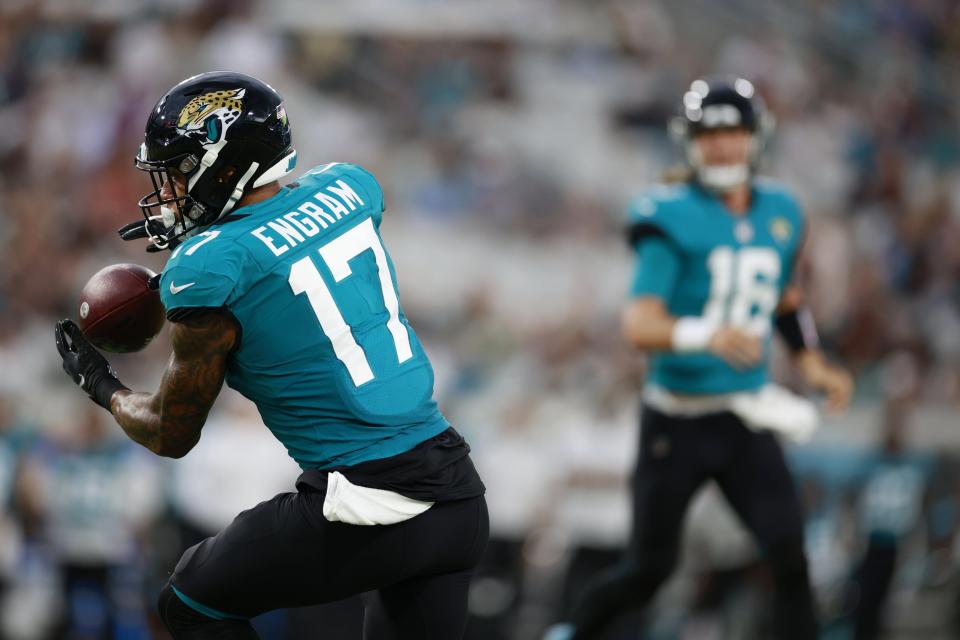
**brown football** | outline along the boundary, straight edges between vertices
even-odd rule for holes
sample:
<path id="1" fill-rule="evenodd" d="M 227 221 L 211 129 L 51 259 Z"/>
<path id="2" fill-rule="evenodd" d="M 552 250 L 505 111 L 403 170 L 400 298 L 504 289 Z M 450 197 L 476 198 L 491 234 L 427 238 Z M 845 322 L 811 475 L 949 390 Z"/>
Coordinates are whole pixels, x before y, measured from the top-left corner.
<path id="1" fill-rule="evenodd" d="M 79 326 L 85 336 L 96 346 L 106 351 L 123 353 L 141 350 L 160 332 L 165 319 L 165 312 L 158 291 L 149 289 L 148 283 L 155 273 L 145 267 L 134 264 L 116 264 L 104 268 L 93 275 L 82 290 L 79 307 Z"/>

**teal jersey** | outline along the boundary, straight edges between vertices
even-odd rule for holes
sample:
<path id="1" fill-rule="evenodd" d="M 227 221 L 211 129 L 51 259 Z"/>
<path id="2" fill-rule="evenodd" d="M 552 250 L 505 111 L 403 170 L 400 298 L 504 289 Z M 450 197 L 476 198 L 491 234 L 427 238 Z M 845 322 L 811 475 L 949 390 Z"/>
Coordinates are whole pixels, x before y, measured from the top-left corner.
<path id="1" fill-rule="evenodd" d="M 637 266 L 631 292 L 634 297 L 655 296 L 662 299 L 673 316 L 701 316 L 720 325 L 735 325 L 765 339 L 765 356 L 759 366 L 739 371 L 711 353 L 654 353 L 649 381 L 668 390 L 685 394 L 712 394 L 759 388 L 767 381 L 767 364 L 774 313 L 786 284 L 790 281 L 795 258 L 805 232 L 805 220 L 795 199 L 783 188 L 767 180 L 754 181 L 750 210 L 743 216 L 734 215 L 715 196 L 693 184 L 657 186 L 632 202 L 629 211 L 629 233 L 637 254 Z"/>
<path id="2" fill-rule="evenodd" d="M 402 453 L 449 428 L 432 397 L 434 376 L 431 364 L 400 306 L 394 267 L 378 233 L 384 209 L 382 190 L 371 173 L 356 165 L 333 163 L 315 168 L 268 200 L 238 210 L 176 248 L 161 275 L 160 294 L 169 315 L 186 308 L 227 308 L 241 325 L 241 341 L 228 360 L 226 383 L 256 404 L 264 422 L 303 469 L 345 466 Z"/>

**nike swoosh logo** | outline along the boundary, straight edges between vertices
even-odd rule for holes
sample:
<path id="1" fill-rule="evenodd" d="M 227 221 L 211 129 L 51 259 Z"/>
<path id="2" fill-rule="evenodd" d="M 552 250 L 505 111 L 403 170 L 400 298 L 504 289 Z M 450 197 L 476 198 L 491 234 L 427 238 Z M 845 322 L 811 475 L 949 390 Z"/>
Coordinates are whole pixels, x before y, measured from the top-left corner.
<path id="1" fill-rule="evenodd" d="M 183 290 L 192 286 L 196 284 L 196 282 L 192 282 L 178 286 L 171 281 L 169 289 L 172 294 L 176 294 Z"/>

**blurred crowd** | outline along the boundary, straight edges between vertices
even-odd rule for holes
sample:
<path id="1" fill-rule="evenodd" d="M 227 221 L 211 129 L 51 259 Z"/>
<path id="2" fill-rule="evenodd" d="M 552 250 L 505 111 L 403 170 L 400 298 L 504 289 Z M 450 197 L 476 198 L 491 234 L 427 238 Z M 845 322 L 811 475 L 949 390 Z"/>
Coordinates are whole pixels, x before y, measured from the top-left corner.
<path id="1" fill-rule="evenodd" d="M 625 488 L 637 435 L 635 412 L 646 363 L 623 347 L 616 327 L 632 264 L 622 233 L 626 202 L 679 162 L 664 127 L 689 81 L 703 74 L 735 72 L 754 81 L 778 121 L 763 170 L 794 189 L 812 223 L 801 273 L 827 351 L 859 377 L 852 415 L 833 419 L 811 445 L 790 449 L 808 503 L 810 555 L 822 609 L 836 637 L 881 623 L 904 637 L 955 637 L 957 595 L 960 443 L 951 414 L 960 400 L 960 6 L 948 0 L 703 0 L 359 1 L 273 1 L 179 0 L 175 2 L 38 0 L 0 3 L 0 501 L 0 637 L 140 638 L 157 633 L 152 598 L 183 548 L 227 523 L 236 512 L 291 486 L 297 472 L 245 402 L 228 392 L 191 455 L 168 465 L 130 443 L 62 375 L 51 338 L 54 319 L 76 316 L 77 294 L 90 274 L 109 263 L 136 262 L 160 271 L 164 257 L 120 241 L 114 230 L 141 215 L 136 203 L 149 186 L 132 162 L 150 108 L 170 85 L 202 70 L 231 69 L 261 77 L 285 95 L 302 169 L 331 160 L 360 163 L 376 173 L 388 196 L 383 235 L 396 263 L 405 310 L 435 363 L 441 407 L 471 442 L 488 487 L 494 539 L 470 600 L 475 638 L 532 638 L 562 611 L 585 577 L 615 558 L 629 522 Z M 709 490 L 690 517 L 688 564 L 662 598 L 656 637 L 754 637 L 763 626 L 764 576 L 750 541 Z M 169 351 L 163 333 L 143 353 L 110 358 L 128 385 L 153 389 Z M 348 605 L 304 616 L 293 613 L 264 620 L 265 637 L 293 637 L 317 619 L 348 620 L 355 610 Z M 786 358 L 778 354 L 777 376 L 794 383 Z"/>

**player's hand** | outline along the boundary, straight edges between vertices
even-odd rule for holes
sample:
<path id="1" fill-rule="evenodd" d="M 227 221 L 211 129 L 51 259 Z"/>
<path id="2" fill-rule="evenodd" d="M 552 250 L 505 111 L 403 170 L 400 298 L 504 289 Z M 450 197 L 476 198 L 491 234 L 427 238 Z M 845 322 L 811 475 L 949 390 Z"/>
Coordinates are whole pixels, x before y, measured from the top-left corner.
<path id="1" fill-rule="evenodd" d="M 763 353 L 763 342 L 759 337 L 735 327 L 721 327 L 712 335 L 708 347 L 709 351 L 721 358 L 737 369 L 746 369 L 760 364 Z"/>
<path id="2" fill-rule="evenodd" d="M 93 401 L 110 411 L 110 399 L 115 391 L 126 388 L 118 379 L 115 372 L 106 359 L 87 339 L 73 320 L 65 319 L 58 322 L 55 327 L 55 338 L 57 349 L 62 359 L 63 369 L 79 387 L 87 393 Z"/>
<path id="3" fill-rule="evenodd" d="M 848 407 L 854 388 L 853 377 L 844 369 L 829 363 L 819 350 L 808 350 L 798 355 L 798 363 L 805 380 L 812 388 L 825 393 L 826 397 L 825 408 L 832 413 L 844 410 Z"/>

